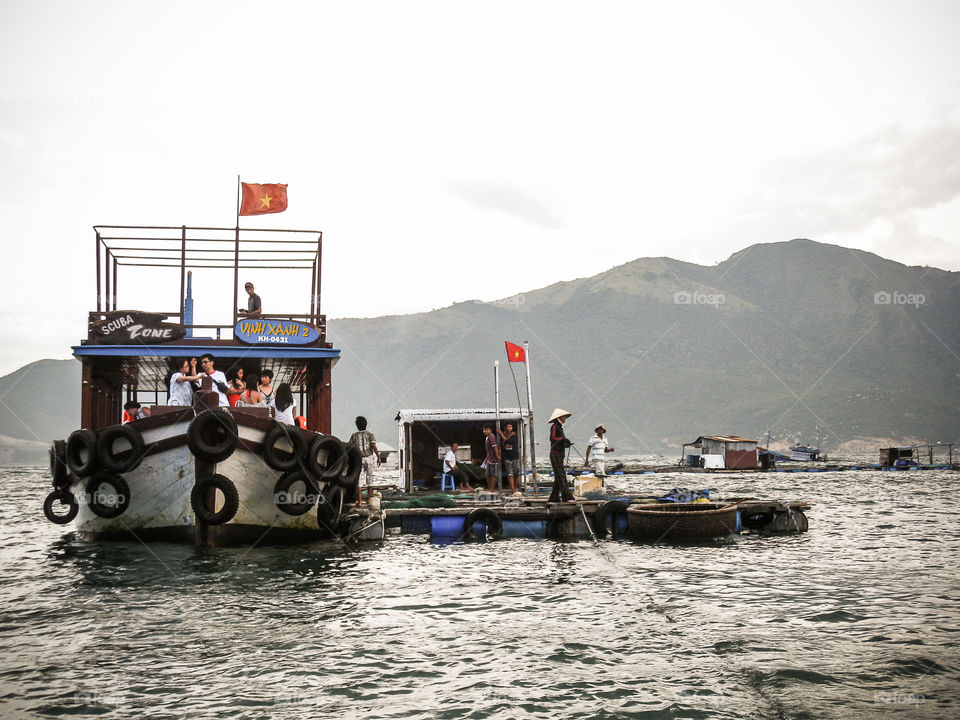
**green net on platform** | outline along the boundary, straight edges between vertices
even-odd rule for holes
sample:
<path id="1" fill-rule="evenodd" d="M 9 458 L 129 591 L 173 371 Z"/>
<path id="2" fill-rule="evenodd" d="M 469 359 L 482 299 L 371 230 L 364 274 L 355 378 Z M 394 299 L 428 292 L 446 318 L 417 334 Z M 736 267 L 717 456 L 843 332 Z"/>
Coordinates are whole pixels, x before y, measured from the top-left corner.
<path id="1" fill-rule="evenodd" d="M 457 506 L 456 497 L 464 499 L 473 497 L 470 495 L 454 496 L 442 494 L 433 494 L 410 500 L 397 501 L 393 502 L 383 502 L 384 508 L 393 508 L 397 509 L 406 508 L 428 508 L 453 507 Z"/>

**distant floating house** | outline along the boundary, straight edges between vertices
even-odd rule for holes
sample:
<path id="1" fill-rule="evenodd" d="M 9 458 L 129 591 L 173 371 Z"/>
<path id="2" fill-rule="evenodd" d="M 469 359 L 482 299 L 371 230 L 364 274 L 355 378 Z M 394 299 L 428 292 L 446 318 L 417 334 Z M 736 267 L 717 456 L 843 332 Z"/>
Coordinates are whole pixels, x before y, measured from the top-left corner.
<path id="1" fill-rule="evenodd" d="M 700 436 L 694 442 L 683 445 L 684 464 L 691 467 L 701 467 L 711 469 L 755 469 L 757 465 L 757 441 L 735 436 Z"/>
<path id="2" fill-rule="evenodd" d="M 953 447 L 955 443 L 932 443 L 884 448 L 880 448 L 880 465 L 884 467 L 893 467 L 916 466 L 925 464 L 935 465 L 935 457 L 949 465 L 953 465 Z M 946 452 L 946 457 L 942 454 Z"/>

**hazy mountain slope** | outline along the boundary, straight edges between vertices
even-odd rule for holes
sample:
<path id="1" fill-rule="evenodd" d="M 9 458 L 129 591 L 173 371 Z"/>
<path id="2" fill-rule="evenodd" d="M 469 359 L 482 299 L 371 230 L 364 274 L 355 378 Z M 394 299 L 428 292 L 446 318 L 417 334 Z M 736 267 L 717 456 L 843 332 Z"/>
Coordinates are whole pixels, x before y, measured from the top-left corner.
<path id="1" fill-rule="evenodd" d="M 959 435 L 958 410 L 960 327 L 955 320 L 960 309 L 960 274 L 925 268 L 912 268 L 863 252 L 802 240 L 749 247 L 713 268 L 661 258 L 636 260 L 596 276 L 526 292 L 501 303 L 462 303 L 430 313 L 363 320 L 331 320 L 330 337 L 345 355 L 334 371 L 334 414 L 337 432 L 346 432 L 356 412 L 367 414 L 378 432 L 393 435 L 392 417 L 400 407 L 493 405 L 492 362 L 504 358 L 502 341 L 531 341 L 535 404 L 542 419 L 557 404 L 575 413 L 568 427 L 582 444 L 597 421 L 606 423 L 618 446 L 635 451 L 653 451 L 694 439 L 700 433 L 723 432 L 788 439 L 813 439 L 819 424 L 828 447 L 857 436 L 915 436 L 947 441 Z M 508 366 L 501 362 L 503 404 L 516 404 Z M 902 304 L 922 294 L 924 304 Z"/>
<path id="2" fill-rule="evenodd" d="M 0 379 L 0 435 L 8 437 L 0 439 L 0 462 L 26 462 L 28 455 L 31 460 L 44 459 L 49 442 L 55 438 L 64 438 L 80 425 L 80 392 L 81 366 L 77 360 L 41 360 L 27 365 Z M 14 438 L 43 445 L 12 441 L 6 438 Z"/>
<path id="3" fill-rule="evenodd" d="M 429 313 L 368 319 L 330 319 L 328 334 L 343 356 L 333 371 L 334 433 L 349 436 L 355 414 L 367 415 L 375 432 L 386 442 L 396 444 L 395 416 L 399 408 L 493 406 L 493 360 L 501 360 L 501 401 L 506 407 L 518 404 L 502 341 L 530 341 L 537 429 L 543 440 L 548 413 L 557 405 L 575 413 L 567 428 L 581 450 L 596 423 L 605 422 L 615 448 L 632 452 L 679 451 L 679 445 L 705 433 L 732 433 L 763 438 L 769 429 L 775 439 L 813 441 L 819 425 L 828 449 L 857 437 L 920 438 L 932 441 L 956 441 L 960 429 L 960 273 L 905 266 L 868 253 L 802 240 L 749 247 L 711 268 L 664 258 L 638 259 L 595 276 L 556 284 L 492 303 L 464 302 Z M 0 379 L 0 436 L 44 443 L 66 436 L 79 425 L 80 364 L 76 361 L 42 360 Z M 4 440 L 0 437 L 0 458 L 21 458 L 38 447 L 22 443 L 3 456 Z M 522 365 L 515 365 L 520 393 L 524 394 Z"/>

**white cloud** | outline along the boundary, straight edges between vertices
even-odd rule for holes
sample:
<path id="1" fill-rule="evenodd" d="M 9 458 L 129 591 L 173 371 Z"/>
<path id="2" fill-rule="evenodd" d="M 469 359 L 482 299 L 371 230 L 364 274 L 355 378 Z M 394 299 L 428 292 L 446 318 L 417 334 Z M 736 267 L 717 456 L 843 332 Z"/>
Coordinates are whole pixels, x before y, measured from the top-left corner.
<path id="1" fill-rule="evenodd" d="M 289 182 L 290 209 L 281 215 L 248 220 L 257 226 L 314 228 L 324 230 L 324 309 L 334 317 L 421 311 L 476 297 L 490 299 L 605 269 L 637 257 L 665 255 L 710 264 L 751 243 L 805 237 L 869 249 L 901 261 L 960 269 L 956 224 L 960 48 L 951 33 L 960 23 L 960 6 L 953 3 L 704 2 L 669 4 L 638 2 L 494 2 L 475 5 L 441 2 L 135 4 L 95 2 L 1 6 L 0 59 L 0 232 L 11 273 L 7 293 L 28 299 L 25 318 L 65 317 L 77 330 L 22 342 L 22 363 L 42 355 L 64 356 L 93 303 L 93 223 L 232 225 L 237 173 L 250 182 Z M 121 305 L 168 303 L 163 284 L 138 283 L 129 271 L 121 280 Z M 209 308 L 230 302 L 213 280 L 197 289 Z M 262 279 L 271 303 L 293 303 L 284 283 Z"/>

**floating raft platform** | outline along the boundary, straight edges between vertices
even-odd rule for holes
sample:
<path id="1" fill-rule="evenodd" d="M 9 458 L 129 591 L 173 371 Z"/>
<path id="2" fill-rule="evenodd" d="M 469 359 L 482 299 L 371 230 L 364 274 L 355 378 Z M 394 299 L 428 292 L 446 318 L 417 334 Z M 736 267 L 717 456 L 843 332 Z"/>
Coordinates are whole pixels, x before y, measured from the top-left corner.
<path id="1" fill-rule="evenodd" d="M 668 511 L 687 507 L 689 517 L 721 507 L 728 508 L 722 532 L 698 528 L 695 520 L 686 519 L 687 532 L 669 532 L 669 539 L 685 539 L 726 536 L 746 531 L 765 534 L 798 533 L 807 531 L 808 525 L 805 513 L 811 506 L 804 502 L 735 498 L 709 503 L 660 503 L 627 498 L 611 500 L 587 500 L 557 503 L 529 498 L 518 500 L 511 498 L 500 502 L 459 501 L 455 507 L 386 507 L 386 526 L 395 532 L 430 535 L 432 539 L 450 542 L 486 537 L 543 538 L 570 540 L 611 537 L 617 539 L 660 540 L 631 530 L 630 514 L 634 511 L 661 509 Z"/>

